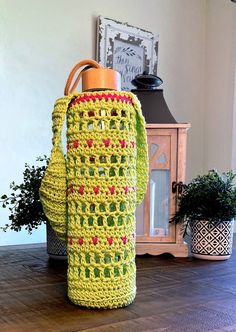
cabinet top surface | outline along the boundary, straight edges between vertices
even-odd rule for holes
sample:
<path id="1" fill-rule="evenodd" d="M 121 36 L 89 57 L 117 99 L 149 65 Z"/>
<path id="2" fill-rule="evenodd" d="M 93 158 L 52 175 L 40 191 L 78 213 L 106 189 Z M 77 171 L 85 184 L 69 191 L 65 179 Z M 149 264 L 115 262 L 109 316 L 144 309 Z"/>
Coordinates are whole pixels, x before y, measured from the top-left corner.
<path id="1" fill-rule="evenodd" d="M 146 128 L 148 129 L 161 128 L 185 128 L 187 129 L 191 127 L 191 124 L 189 123 L 177 123 L 171 124 L 173 123 L 167 124 L 157 124 L 151 123 L 153 124 L 146 124 Z"/>

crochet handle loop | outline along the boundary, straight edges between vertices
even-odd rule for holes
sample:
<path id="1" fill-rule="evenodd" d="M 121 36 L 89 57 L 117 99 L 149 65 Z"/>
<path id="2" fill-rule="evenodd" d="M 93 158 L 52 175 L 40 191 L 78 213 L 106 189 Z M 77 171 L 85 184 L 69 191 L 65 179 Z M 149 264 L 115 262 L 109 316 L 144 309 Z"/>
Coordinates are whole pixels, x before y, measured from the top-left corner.
<path id="1" fill-rule="evenodd" d="M 68 77 L 65 87 L 64 91 L 64 95 L 67 95 L 73 93 L 77 86 L 79 82 L 83 72 L 91 68 L 102 68 L 102 66 L 95 61 L 94 60 L 90 60 L 86 59 L 88 60 L 84 60 L 75 65 L 73 69 L 71 71 Z M 72 86 L 71 88 L 71 86 L 73 79 L 77 71 L 83 66 L 87 66 L 85 68 L 80 71 Z"/>
<path id="2" fill-rule="evenodd" d="M 71 96 L 64 96 L 66 97 L 60 99 L 56 101 L 52 116 L 53 120 L 53 124 L 52 128 L 53 136 L 52 140 L 53 146 L 53 150 L 58 150 L 58 149 L 62 151 L 62 130 L 66 115 L 69 103 L 71 99 Z"/>
<path id="3" fill-rule="evenodd" d="M 133 102 L 136 113 L 136 147 L 137 151 L 136 170 L 136 205 L 139 205 L 142 201 L 146 192 L 148 180 L 148 171 L 149 167 L 148 156 L 148 152 L 147 137 L 145 124 L 145 120 L 142 114 L 141 107 L 140 103 L 135 95 L 131 95 L 133 96 Z"/>
<path id="4" fill-rule="evenodd" d="M 44 212 L 57 236 L 62 240 L 66 242 L 67 234 L 67 215 L 66 194 L 67 184 L 66 161 L 63 153 L 61 139 L 61 135 L 63 124 L 71 96 L 58 99 L 55 104 L 52 117 L 53 119 L 53 146 L 49 163 L 41 183 L 40 192 L 40 199 L 42 203 Z"/>

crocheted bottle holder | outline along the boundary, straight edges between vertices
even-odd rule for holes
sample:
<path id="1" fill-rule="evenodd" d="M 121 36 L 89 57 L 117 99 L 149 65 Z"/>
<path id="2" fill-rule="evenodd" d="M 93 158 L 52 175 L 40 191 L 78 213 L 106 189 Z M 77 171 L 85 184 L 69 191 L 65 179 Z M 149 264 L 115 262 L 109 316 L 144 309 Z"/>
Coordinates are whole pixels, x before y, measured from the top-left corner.
<path id="1" fill-rule="evenodd" d="M 56 101 L 53 113 L 53 147 L 49 164 L 41 184 L 40 195 L 45 213 L 57 235 L 67 243 L 68 253 L 68 295 L 71 301 L 79 305 L 98 308 L 115 308 L 125 306 L 132 302 L 136 293 L 135 240 L 135 212 L 136 204 L 140 203 L 146 190 L 148 175 L 147 147 L 145 125 L 138 100 L 132 93 L 104 91 L 71 94 Z M 62 150 L 61 141 L 62 124 L 67 113 L 67 155 L 65 160 Z"/>

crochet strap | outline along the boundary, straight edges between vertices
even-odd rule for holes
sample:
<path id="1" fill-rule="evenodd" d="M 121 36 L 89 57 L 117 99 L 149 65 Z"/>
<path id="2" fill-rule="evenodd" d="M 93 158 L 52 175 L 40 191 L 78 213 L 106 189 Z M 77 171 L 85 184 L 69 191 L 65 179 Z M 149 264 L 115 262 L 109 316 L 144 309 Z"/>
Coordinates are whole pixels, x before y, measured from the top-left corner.
<path id="1" fill-rule="evenodd" d="M 61 140 L 61 134 L 64 120 L 69 103 L 71 99 L 71 96 L 67 96 L 56 101 L 52 116 L 53 120 L 53 146 L 50 159 L 49 164 L 42 180 L 40 190 L 40 199 L 43 206 L 44 212 L 57 236 L 62 240 L 66 242 L 67 230 L 67 220 L 66 193 L 67 185 L 66 162 L 63 154 Z"/>
<path id="2" fill-rule="evenodd" d="M 52 115 L 53 125 L 52 129 L 53 133 L 52 144 L 53 142 L 53 150 L 51 151 L 57 150 L 61 150 L 62 153 L 62 146 L 61 139 L 62 129 L 66 114 L 68 107 L 70 101 L 73 96 L 71 94 L 70 96 L 66 96 L 57 100 L 54 106 L 54 109 Z"/>
<path id="3" fill-rule="evenodd" d="M 140 103 L 137 97 L 133 93 L 132 96 L 133 102 L 136 112 L 136 147 L 137 151 L 136 174 L 136 178 L 137 176 L 136 183 L 137 188 L 136 197 L 136 205 L 140 204 L 142 201 L 146 192 L 148 180 L 148 170 L 149 166 L 148 159 L 148 151 L 147 138 L 145 124 L 145 120 L 142 114 L 141 107 Z"/>

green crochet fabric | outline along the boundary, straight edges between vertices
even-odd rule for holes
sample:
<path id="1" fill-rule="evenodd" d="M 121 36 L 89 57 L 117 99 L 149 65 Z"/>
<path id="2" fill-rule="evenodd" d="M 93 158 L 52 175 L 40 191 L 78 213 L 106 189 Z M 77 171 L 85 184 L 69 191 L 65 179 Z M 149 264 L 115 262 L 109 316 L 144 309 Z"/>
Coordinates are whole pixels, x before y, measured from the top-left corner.
<path id="1" fill-rule="evenodd" d="M 53 147 L 49 165 L 41 184 L 40 195 L 45 213 L 57 235 L 68 243 L 68 295 L 72 302 L 84 306 L 102 308 L 115 308 L 127 305 L 133 301 L 136 291 L 135 242 L 135 208 L 142 200 L 147 187 L 148 175 L 148 162 L 145 124 L 137 97 L 131 93 L 105 91 L 101 92 L 90 92 L 70 95 L 60 99 L 56 102 L 53 114 Z M 67 159 L 64 158 L 61 145 L 61 132 L 64 119 L 67 113 Z"/>

